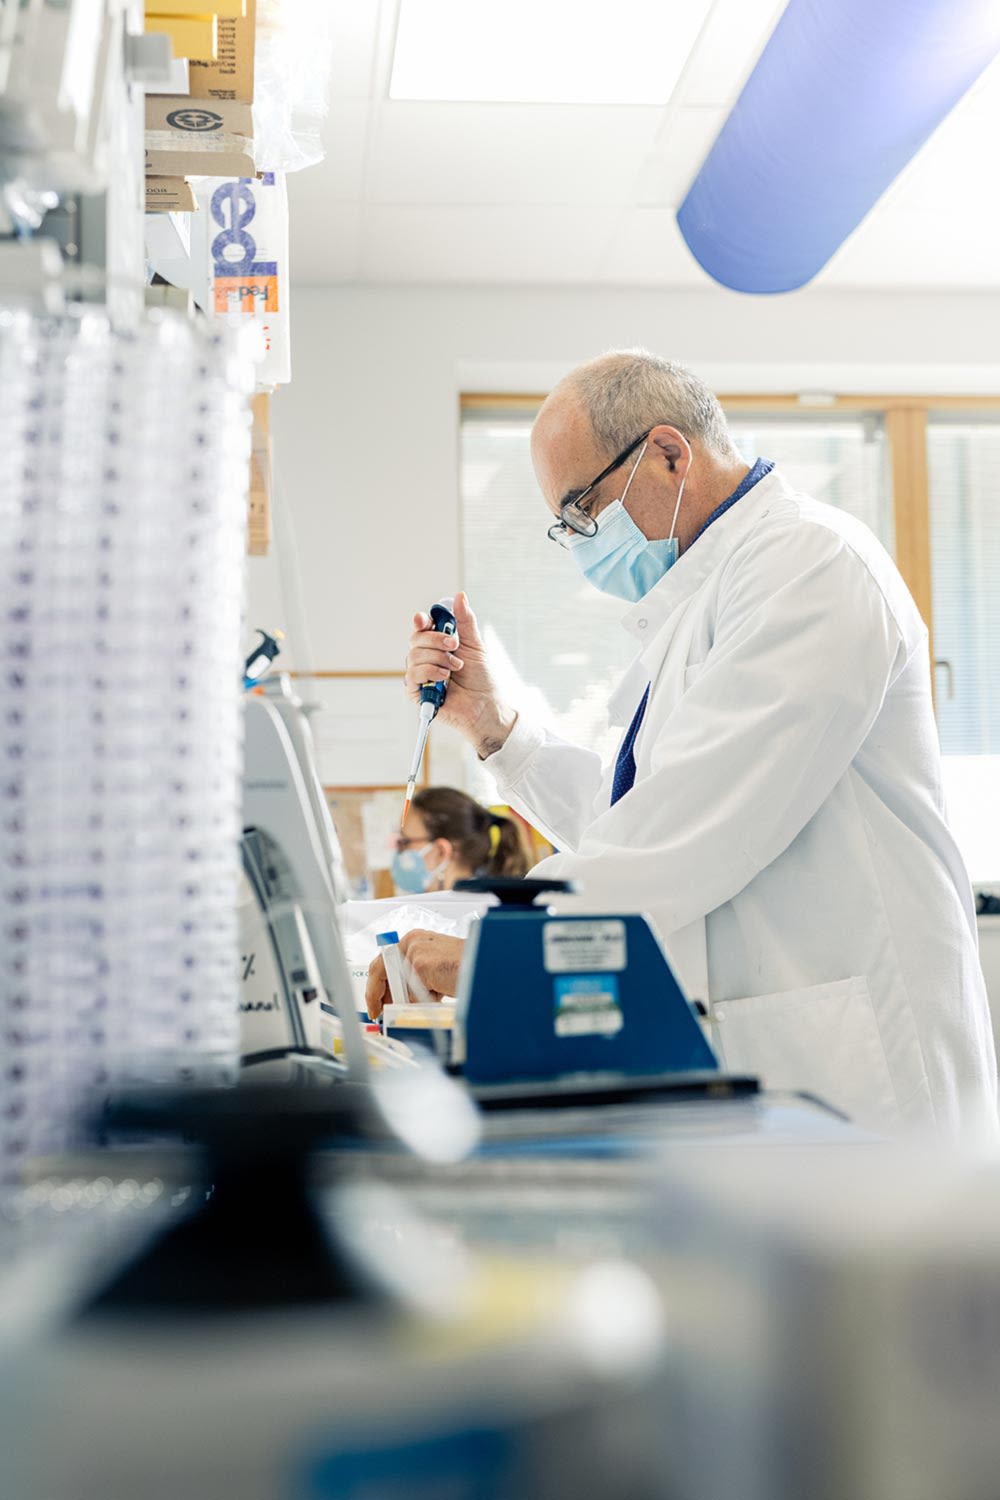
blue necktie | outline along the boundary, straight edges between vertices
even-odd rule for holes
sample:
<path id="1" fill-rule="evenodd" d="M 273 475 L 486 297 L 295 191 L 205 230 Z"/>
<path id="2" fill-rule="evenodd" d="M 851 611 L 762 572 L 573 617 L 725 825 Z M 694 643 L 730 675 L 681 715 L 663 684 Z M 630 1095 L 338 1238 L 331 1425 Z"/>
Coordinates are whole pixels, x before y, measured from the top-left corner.
<path id="1" fill-rule="evenodd" d="M 643 720 L 648 703 L 650 688 L 647 686 L 621 746 L 616 762 L 611 797 L 611 806 L 615 805 L 633 786 L 636 774 L 636 764 L 634 752 L 635 741 Z"/>

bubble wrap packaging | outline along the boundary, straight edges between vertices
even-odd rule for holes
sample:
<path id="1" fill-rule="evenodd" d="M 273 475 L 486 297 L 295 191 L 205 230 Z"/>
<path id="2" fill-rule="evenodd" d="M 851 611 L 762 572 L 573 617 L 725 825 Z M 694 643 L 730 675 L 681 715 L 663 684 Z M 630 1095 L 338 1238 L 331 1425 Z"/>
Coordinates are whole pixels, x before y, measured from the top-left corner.
<path id="1" fill-rule="evenodd" d="M 26 1159 L 65 1147 L 76 1113 L 121 1086 L 229 1079 L 237 1061 L 235 933 L 241 754 L 239 659 L 252 374 L 238 342 L 171 316 L 153 318 L 127 334 L 115 332 L 99 311 L 49 318 L 0 310 L 0 830 L 0 1182 L 16 1183 Z"/>

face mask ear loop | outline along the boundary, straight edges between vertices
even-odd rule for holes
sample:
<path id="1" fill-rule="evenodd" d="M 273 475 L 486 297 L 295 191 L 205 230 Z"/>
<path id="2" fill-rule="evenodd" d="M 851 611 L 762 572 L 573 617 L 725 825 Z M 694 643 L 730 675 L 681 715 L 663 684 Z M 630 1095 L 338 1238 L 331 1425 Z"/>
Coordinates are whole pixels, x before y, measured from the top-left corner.
<path id="1" fill-rule="evenodd" d="M 688 468 L 680 483 L 677 500 L 669 534 L 668 541 L 675 537 L 677 521 L 686 482 L 693 460 L 691 449 L 686 439 L 682 437 L 688 452 L 689 461 Z"/>
<path id="2" fill-rule="evenodd" d="M 624 507 L 624 502 L 647 447 L 647 443 L 643 442 L 641 449 L 629 475 L 628 479 L 621 496 L 618 502 Z"/>

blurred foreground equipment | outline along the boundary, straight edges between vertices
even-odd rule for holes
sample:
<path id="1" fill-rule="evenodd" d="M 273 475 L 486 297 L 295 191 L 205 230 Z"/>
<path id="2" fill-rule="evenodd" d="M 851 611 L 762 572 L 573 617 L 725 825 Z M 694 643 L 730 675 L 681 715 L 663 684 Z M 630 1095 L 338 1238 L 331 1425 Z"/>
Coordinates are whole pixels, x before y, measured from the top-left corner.
<path id="1" fill-rule="evenodd" d="M 439 1244 L 384 1187 L 342 1184 L 320 1202 L 311 1195 L 309 1155 L 319 1143 L 367 1128 L 363 1093 L 347 1085 L 329 1090 L 240 1088 L 139 1106 L 118 1114 L 117 1124 L 148 1133 L 171 1128 L 197 1140 L 206 1153 L 185 1217 L 172 1216 L 161 1235 L 96 1266 L 62 1314 L 0 1362 L 3 1389 L 17 1388 L 0 1416 L 5 1469 L 20 1500 L 220 1500 L 359 1500 L 376 1495 L 603 1500 L 650 1500 L 662 1494 L 658 1426 L 661 1331 L 658 1298 L 649 1279 L 629 1263 L 608 1263 L 570 1272 L 557 1265 L 481 1258 Z"/>
<path id="2" fill-rule="evenodd" d="M 663 1290 L 670 1334 L 671 1390 L 664 1409 L 675 1500 L 959 1500 L 981 1500 L 996 1494 L 1000 1460 L 1000 1170 L 885 1146 L 847 1153 L 819 1148 L 765 1152 L 668 1153 L 656 1233 L 664 1248 Z"/>

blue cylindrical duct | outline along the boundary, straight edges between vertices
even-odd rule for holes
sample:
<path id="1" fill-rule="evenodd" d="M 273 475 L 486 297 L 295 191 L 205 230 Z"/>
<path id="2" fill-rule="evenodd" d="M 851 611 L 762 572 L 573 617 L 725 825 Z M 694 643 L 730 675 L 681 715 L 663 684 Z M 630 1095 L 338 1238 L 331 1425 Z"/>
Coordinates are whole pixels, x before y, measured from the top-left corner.
<path id="1" fill-rule="evenodd" d="M 715 280 L 738 291 L 763 293 L 793 290 L 814 277 L 1000 50 L 1000 0 L 790 0 L 772 36 L 678 212 L 679 228 L 696 259 Z"/>

